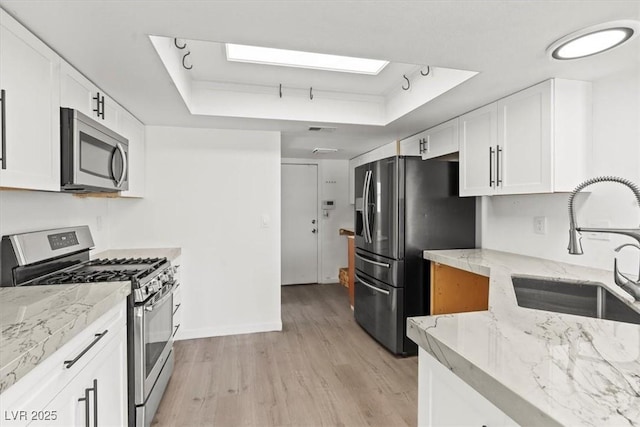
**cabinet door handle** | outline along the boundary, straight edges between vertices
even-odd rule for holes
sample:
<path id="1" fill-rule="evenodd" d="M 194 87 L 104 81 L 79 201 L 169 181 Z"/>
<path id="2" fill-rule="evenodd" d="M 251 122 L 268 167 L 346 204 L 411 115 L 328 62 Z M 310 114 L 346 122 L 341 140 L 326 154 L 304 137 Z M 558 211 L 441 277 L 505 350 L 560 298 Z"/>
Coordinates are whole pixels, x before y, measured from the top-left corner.
<path id="1" fill-rule="evenodd" d="M 424 139 L 422 138 L 420 138 L 419 143 L 419 153 L 422 154 L 423 154 L 424 150 Z"/>
<path id="2" fill-rule="evenodd" d="M 491 188 L 494 186 L 493 173 L 493 156 L 494 152 L 493 147 L 489 147 L 489 184 Z"/>
<path id="3" fill-rule="evenodd" d="M 85 425 L 86 427 L 90 427 L 90 417 L 89 398 L 90 388 L 85 388 L 85 392 L 84 397 L 78 399 L 79 402 L 85 401 Z"/>
<path id="4" fill-rule="evenodd" d="M 94 399 L 94 427 L 98 427 L 98 399 L 97 395 L 98 383 L 97 379 L 93 379 L 93 386 L 92 391 L 93 389 L 94 396 L 93 401 Z"/>
<path id="5" fill-rule="evenodd" d="M 100 94 L 98 91 L 95 96 L 92 99 L 96 101 L 96 104 L 94 109 L 92 110 L 96 113 L 96 117 L 100 118 Z"/>
<path id="6" fill-rule="evenodd" d="M 177 303 L 179 304 L 175 305 L 174 312 L 173 310 L 173 315 L 175 315 L 175 314 L 178 310 L 181 305 L 181 303 Z"/>
<path id="7" fill-rule="evenodd" d="M 6 93 L 4 89 L 0 91 L 0 100 L 1 104 L 0 115 L 0 119 L 2 123 L 1 126 L 0 136 L 1 140 L 1 168 L 6 170 L 6 116 L 5 112 L 6 108 Z"/>
<path id="8" fill-rule="evenodd" d="M 499 145 L 497 145 L 496 158 L 496 187 L 501 185 L 502 183 L 501 173 L 500 164 L 500 157 L 503 150 L 501 149 Z"/>
<path id="9" fill-rule="evenodd" d="M 108 330 L 106 330 L 99 334 L 95 334 L 95 339 L 79 354 L 72 360 L 65 360 L 63 363 L 65 364 L 65 368 L 69 369 L 101 339 L 107 334 Z"/>
<path id="10" fill-rule="evenodd" d="M 96 107 L 92 110 L 96 113 L 96 117 L 101 118 L 104 120 L 104 95 L 101 96 L 99 92 L 97 92 L 95 97 L 92 98 L 96 101 Z"/>
<path id="11" fill-rule="evenodd" d="M 175 336 L 177 332 L 180 327 L 180 324 L 179 324 L 174 327 L 174 331 L 172 335 L 172 338 L 175 337 Z"/>

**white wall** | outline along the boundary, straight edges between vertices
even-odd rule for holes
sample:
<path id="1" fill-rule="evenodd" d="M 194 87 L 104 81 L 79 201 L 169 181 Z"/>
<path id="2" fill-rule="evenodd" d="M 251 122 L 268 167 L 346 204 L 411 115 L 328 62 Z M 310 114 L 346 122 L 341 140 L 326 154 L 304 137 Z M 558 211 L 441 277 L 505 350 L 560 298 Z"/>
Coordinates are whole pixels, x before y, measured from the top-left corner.
<path id="1" fill-rule="evenodd" d="M 319 283 L 338 283 L 338 272 L 340 267 L 347 267 L 348 263 L 347 250 L 347 238 L 338 234 L 340 228 L 353 229 L 353 205 L 349 205 L 349 160 L 313 159 L 302 159 L 282 158 L 282 164 L 318 164 L 318 208 L 319 230 Z M 336 208 L 327 212 L 329 216 L 324 216 L 322 209 L 322 200 L 334 200 Z"/>
<path id="2" fill-rule="evenodd" d="M 281 329 L 280 302 L 280 133 L 268 132 L 158 127 L 147 127 L 146 198 L 137 200 L 113 199 L 110 203 L 112 248 L 161 247 L 182 247 L 183 319 L 179 336 L 183 339 Z M 260 227 L 263 214 L 270 218 L 270 227 Z"/>
<path id="3" fill-rule="evenodd" d="M 582 240 L 585 255 L 577 256 L 567 254 L 568 234 L 567 194 L 484 197 L 482 201 L 483 208 L 482 227 L 482 247 L 507 251 L 611 270 L 613 265 L 614 249 L 617 245 L 633 241 L 623 236 L 595 235 L 599 240 L 594 240 L 585 235 Z M 626 70 L 593 82 L 593 124 L 594 162 L 591 176 L 614 175 L 629 179 L 640 185 L 640 68 Z M 640 212 L 631 191 L 623 186 L 615 184 L 596 184 L 588 188 L 592 194 L 578 196 L 577 209 L 578 224 L 584 226 L 608 226 L 619 227 L 637 227 L 640 222 Z M 621 257 L 625 271 L 637 274 L 638 252 L 625 249 Z M 547 235 L 541 235 L 533 233 L 533 216 L 547 216 Z"/>
<path id="4" fill-rule="evenodd" d="M 80 225 L 89 225 L 98 252 L 109 248 L 109 243 L 108 198 L 82 198 L 68 194 L 48 192 L 1 190 L 0 195 L 0 235 L 4 235 L 55 228 Z"/>

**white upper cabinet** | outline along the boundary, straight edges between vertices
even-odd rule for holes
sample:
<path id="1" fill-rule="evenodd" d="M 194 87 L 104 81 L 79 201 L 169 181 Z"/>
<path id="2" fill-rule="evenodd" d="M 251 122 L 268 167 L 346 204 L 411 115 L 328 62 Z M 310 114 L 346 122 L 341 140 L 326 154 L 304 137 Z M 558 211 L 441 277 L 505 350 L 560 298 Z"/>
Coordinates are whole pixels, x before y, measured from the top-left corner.
<path id="1" fill-rule="evenodd" d="M 61 98 L 60 103 L 61 107 L 73 108 L 86 115 L 126 138 L 129 144 L 128 150 L 129 189 L 120 193 L 121 197 L 143 197 L 145 188 L 145 132 L 144 125 L 69 64 L 62 60 L 61 71 Z"/>
<path id="2" fill-rule="evenodd" d="M 349 200 L 351 204 L 355 204 L 355 170 L 358 166 L 386 158 L 398 155 L 405 155 L 400 153 L 398 148 L 399 144 L 395 141 L 379 147 L 375 149 L 353 158 L 349 162 Z"/>
<path id="3" fill-rule="evenodd" d="M 587 176 L 591 150 L 591 85 L 587 82 L 553 79 L 526 89 L 460 117 L 460 196 L 569 192 Z"/>
<path id="4" fill-rule="evenodd" d="M 423 140 L 420 149 L 420 153 L 423 159 L 427 159 L 434 158 L 458 152 L 459 148 L 459 119 L 455 118 L 430 129 L 424 132 Z"/>
<path id="5" fill-rule="evenodd" d="M 120 193 L 121 197 L 143 197 L 145 192 L 145 130 L 144 125 L 126 111 L 122 110 L 119 116 L 119 124 L 120 132 L 128 141 L 128 158 L 129 180 L 129 189 Z"/>
<path id="6" fill-rule="evenodd" d="M 458 128 L 459 118 L 457 118 L 447 121 L 413 136 L 400 141 L 400 155 L 409 156 L 420 156 L 425 160 L 455 153 L 459 151 Z"/>
<path id="7" fill-rule="evenodd" d="M 553 192 L 553 185 L 551 140 L 552 108 L 551 102 L 552 90 L 552 80 L 543 83 L 516 93 L 497 102 L 498 112 L 498 143 L 496 147 L 497 175 L 496 186 L 501 193 L 516 194 Z"/>
<path id="8" fill-rule="evenodd" d="M 62 61 L 61 69 L 60 104 L 62 107 L 73 108 L 102 124 L 115 132 L 120 133 L 119 124 L 119 120 L 120 116 L 124 110 L 114 101 L 73 67 L 64 61 Z"/>
<path id="9" fill-rule="evenodd" d="M 2 91 L 1 114 L 2 140 L 2 167 L 0 171 L 0 187 L 7 187 L 53 191 L 59 191 L 60 185 L 59 79 L 60 59 L 55 53 L 0 8 L 0 87 Z"/>
<path id="10" fill-rule="evenodd" d="M 493 103 L 468 113 L 459 118 L 459 127 L 460 149 L 459 159 L 460 163 L 460 196 L 467 196 L 490 195 L 495 194 L 496 188 L 496 167 L 497 125 L 497 105 Z"/>

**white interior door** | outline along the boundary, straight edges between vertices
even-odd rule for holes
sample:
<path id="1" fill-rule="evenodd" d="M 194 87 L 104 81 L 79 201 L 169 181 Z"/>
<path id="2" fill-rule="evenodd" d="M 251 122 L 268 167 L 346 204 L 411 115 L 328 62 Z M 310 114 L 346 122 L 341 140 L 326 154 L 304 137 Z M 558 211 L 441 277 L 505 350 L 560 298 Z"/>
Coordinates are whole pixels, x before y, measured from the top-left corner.
<path id="1" fill-rule="evenodd" d="M 282 164 L 281 184 L 282 190 L 281 195 L 282 207 L 281 218 L 282 278 L 282 285 L 310 283 L 318 283 L 318 234 L 317 201 L 317 165 L 307 164 Z"/>

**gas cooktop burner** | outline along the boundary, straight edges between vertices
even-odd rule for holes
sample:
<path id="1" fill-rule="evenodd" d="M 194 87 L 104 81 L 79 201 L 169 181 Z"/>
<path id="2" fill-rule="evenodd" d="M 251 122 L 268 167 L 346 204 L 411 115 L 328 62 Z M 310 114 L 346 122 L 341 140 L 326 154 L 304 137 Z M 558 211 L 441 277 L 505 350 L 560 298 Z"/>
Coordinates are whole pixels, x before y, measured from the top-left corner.
<path id="1" fill-rule="evenodd" d="M 136 287 L 138 281 L 153 273 L 167 262 L 166 258 L 121 258 L 119 259 L 95 259 L 82 264 L 73 269 L 59 272 L 46 276 L 31 283 L 33 285 L 51 285 L 77 283 L 89 283 L 115 281 L 132 281 L 134 287 Z"/>
<path id="2" fill-rule="evenodd" d="M 152 265 L 157 263 L 160 264 L 166 261 L 166 258 L 116 258 L 112 259 L 95 259 L 90 261 L 85 265 L 92 266 L 98 266 L 121 265 Z"/>
<path id="3" fill-rule="evenodd" d="M 129 281 L 141 272 L 138 270 L 124 270 L 114 271 L 110 270 L 98 271 L 86 271 L 81 269 L 77 271 L 65 272 L 58 273 L 38 281 L 38 285 L 50 285 L 70 283 L 88 283 L 114 281 Z"/>

